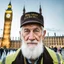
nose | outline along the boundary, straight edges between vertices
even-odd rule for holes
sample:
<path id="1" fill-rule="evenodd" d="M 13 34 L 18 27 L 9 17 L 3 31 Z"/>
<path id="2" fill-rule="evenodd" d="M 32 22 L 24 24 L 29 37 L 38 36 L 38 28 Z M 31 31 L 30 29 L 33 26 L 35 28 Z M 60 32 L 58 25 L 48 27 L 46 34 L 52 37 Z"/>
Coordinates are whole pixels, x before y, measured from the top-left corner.
<path id="1" fill-rule="evenodd" d="M 29 35 L 29 40 L 33 41 L 34 39 L 35 41 L 35 37 L 33 32 L 31 31 Z"/>

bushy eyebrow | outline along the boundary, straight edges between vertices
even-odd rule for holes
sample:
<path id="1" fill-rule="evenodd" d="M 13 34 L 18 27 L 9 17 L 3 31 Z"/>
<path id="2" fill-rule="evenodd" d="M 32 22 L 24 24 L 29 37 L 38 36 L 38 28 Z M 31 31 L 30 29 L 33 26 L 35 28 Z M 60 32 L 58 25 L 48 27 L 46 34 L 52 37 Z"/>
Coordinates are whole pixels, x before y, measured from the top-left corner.
<path id="1" fill-rule="evenodd" d="M 24 30 L 30 30 L 28 28 L 24 28 Z"/>
<path id="2" fill-rule="evenodd" d="M 35 27 L 37 28 L 34 29 L 41 29 L 39 28 Z"/>

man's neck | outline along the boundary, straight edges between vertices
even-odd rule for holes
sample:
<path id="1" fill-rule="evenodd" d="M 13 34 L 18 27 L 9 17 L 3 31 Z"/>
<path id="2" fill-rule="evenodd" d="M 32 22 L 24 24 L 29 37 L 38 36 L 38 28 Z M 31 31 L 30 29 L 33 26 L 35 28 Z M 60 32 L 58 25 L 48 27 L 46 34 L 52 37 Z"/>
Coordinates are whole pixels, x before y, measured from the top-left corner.
<path id="1" fill-rule="evenodd" d="M 38 61 L 36 60 L 38 59 L 30 59 L 30 60 L 32 63 L 33 64 Z"/>

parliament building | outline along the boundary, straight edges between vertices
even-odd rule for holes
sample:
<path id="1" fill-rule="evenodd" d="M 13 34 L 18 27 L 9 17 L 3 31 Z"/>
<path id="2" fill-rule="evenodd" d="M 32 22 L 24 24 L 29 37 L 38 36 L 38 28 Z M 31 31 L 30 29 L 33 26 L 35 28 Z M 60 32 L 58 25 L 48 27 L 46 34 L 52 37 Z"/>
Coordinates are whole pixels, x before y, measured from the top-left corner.
<path id="1" fill-rule="evenodd" d="M 21 44 L 20 40 L 11 40 L 10 36 L 11 28 L 12 21 L 13 15 L 12 7 L 11 2 L 8 4 L 8 7 L 6 11 L 5 10 L 4 21 L 4 26 L 3 33 L 3 37 L 0 37 L 0 47 L 4 47 L 5 46 L 7 48 L 15 48 L 16 49 L 20 47 L 21 45 Z M 56 47 L 64 47 L 64 36 L 46 36 L 44 40 L 44 44 L 49 47 L 53 47 L 51 46 Z M 39 10 L 42 12 L 41 6 Z M 23 12 L 25 12 L 25 8 L 24 7 Z"/>

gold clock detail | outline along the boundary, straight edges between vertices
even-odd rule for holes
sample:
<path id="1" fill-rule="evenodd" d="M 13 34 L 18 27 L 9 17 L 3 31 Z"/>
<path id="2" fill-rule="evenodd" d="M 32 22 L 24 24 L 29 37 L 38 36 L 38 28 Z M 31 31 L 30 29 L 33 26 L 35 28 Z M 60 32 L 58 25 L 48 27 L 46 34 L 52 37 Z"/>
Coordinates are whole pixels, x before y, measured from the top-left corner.
<path id="1" fill-rule="evenodd" d="M 10 14 L 6 14 L 6 18 L 10 18 L 11 15 Z"/>

